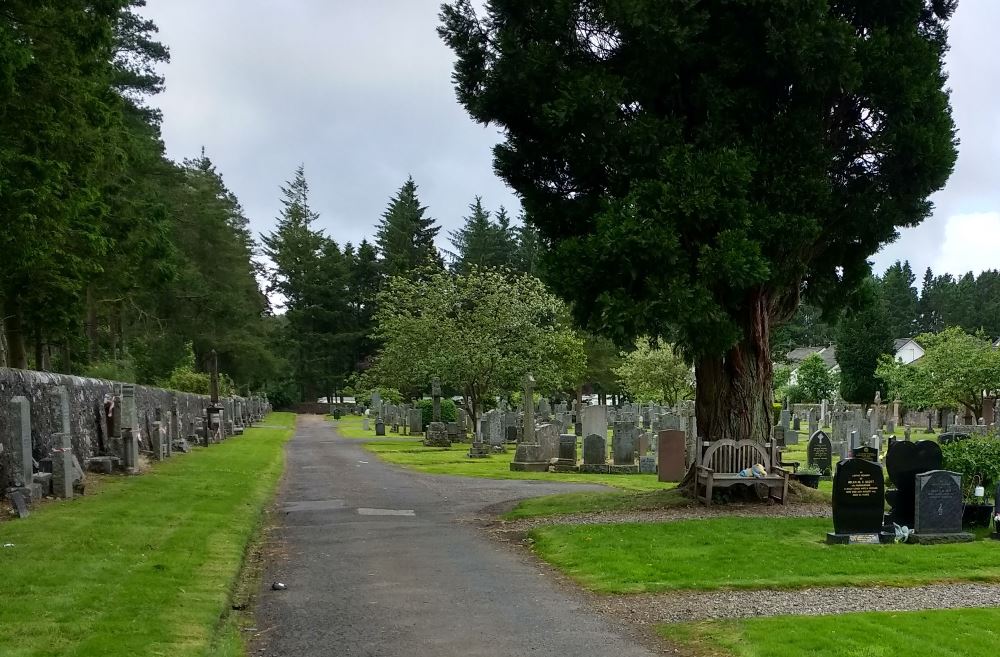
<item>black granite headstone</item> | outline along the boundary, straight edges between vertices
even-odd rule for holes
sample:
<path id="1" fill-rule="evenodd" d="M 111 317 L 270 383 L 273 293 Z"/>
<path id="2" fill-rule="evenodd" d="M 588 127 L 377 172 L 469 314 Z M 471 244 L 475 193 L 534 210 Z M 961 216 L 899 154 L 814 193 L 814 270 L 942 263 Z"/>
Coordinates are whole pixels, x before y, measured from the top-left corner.
<path id="1" fill-rule="evenodd" d="M 870 446 L 862 446 L 854 449 L 853 452 L 853 458 L 866 460 L 868 461 L 877 463 L 879 454 L 877 448 Z"/>
<path id="2" fill-rule="evenodd" d="M 957 534 L 962 532 L 963 506 L 963 497 L 961 485 L 961 474 L 940 470 L 933 470 L 916 476 L 915 530 L 918 535 L 935 534 Z"/>
<path id="3" fill-rule="evenodd" d="M 915 442 L 897 442 L 890 446 L 886 456 L 886 468 L 889 478 L 895 489 L 887 492 L 886 498 L 892 508 L 888 518 L 890 522 L 910 528 L 914 528 L 915 498 L 915 483 L 916 475 L 941 468 L 942 454 L 940 446 L 936 442 L 925 440 Z"/>
<path id="4" fill-rule="evenodd" d="M 995 502 L 993 517 L 993 532 L 990 537 L 996 540 L 1000 540 L 1000 483 L 998 483 L 994 498 L 994 504 Z"/>
<path id="5" fill-rule="evenodd" d="M 811 436 L 807 445 L 807 461 L 809 466 L 817 468 L 826 473 L 830 471 L 832 467 L 832 444 L 828 435 L 823 430 L 818 430 Z"/>
<path id="6" fill-rule="evenodd" d="M 884 476 L 881 466 L 871 461 L 858 458 L 852 458 L 839 462 L 833 480 L 832 497 L 834 532 L 827 536 L 827 543 L 869 543 L 890 542 L 891 536 L 882 534 L 885 489 Z"/>

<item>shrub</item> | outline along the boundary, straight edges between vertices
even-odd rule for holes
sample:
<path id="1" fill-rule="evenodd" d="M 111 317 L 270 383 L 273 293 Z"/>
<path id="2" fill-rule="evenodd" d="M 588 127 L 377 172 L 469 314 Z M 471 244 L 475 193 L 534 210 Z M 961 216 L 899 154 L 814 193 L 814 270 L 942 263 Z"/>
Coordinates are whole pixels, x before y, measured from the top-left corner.
<path id="1" fill-rule="evenodd" d="M 957 441 L 942 446 L 944 469 L 961 473 L 963 477 L 963 488 L 967 499 L 972 499 L 972 490 L 975 485 L 974 477 L 978 475 L 989 496 L 993 494 L 1000 479 L 1000 441 L 996 437 L 984 436 L 976 436 L 969 439 Z"/>
<path id="2" fill-rule="evenodd" d="M 453 400 L 441 398 L 441 422 L 453 422 L 457 421 L 457 407 Z M 433 421 L 433 401 L 428 399 L 424 399 L 417 402 L 416 404 L 421 410 L 423 426 L 426 427 L 429 423 Z"/>

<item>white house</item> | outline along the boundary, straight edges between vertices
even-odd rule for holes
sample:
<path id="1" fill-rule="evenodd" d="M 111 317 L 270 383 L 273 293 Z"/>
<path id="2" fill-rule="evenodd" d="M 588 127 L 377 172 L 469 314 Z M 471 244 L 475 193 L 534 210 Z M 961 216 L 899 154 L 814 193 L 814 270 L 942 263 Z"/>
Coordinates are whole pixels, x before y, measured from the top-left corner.
<path id="1" fill-rule="evenodd" d="M 793 385 L 797 383 L 797 377 L 798 367 L 805 358 L 817 353 L 822 359 L 828 370 L 835 372 L 839 372 L 839 366 L 836 361 L 836 348 L 834 344 L 827 346 L 821 346 L 799 347 L 794 349 L 786 354 L 786 360 L 792 368 L 789 379 L 789 383 Z"/>
<path id="2" fill-rule="evenodd" d="M 899 338 L 894 341 L 894 356 L 895 360 L 905 365 L 913 362 L 924 356 L 925 351 L 913 338 Z"/>

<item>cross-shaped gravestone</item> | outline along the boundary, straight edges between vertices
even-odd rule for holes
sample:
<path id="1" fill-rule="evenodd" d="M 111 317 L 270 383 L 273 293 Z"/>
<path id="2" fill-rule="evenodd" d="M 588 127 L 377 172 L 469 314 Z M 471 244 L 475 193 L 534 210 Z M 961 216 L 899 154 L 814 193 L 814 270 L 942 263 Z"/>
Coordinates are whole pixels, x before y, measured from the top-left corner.
<path id="1" fill-rule="evenodd" d="M 441 387 L 439 379 L 436 376 L 432 381 L 433 414 L 433 422 L 441 422 Z"/>

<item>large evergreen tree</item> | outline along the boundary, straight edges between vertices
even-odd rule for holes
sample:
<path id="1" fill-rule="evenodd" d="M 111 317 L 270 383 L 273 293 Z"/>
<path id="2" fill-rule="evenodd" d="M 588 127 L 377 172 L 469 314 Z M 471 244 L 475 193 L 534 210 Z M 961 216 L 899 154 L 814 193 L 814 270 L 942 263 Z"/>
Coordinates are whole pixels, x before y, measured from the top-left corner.
<path id="1" fill-rule="evenodd" d="M 454 77 L 459 100 L 476 120 L 498 126 L 506 138 L 495 150 L 495 168 L 520 196 L 529 218 L 550 246 L 546 267 L 551 282 L 589 326 L 620 338 L 647 335 L 678 344 L 697 366 L 697 425 L 706 438 L 768 438 L 772 421 L 772 368 L 768 341 L 772 326 L 792 317 L 803 295 L 821 308 L 836 308 L 869 274 L 867 258 L 904 227 L 919 223 L 930 213 L 929 195 L 944 185 L 956 159 L 955 139 L 942 64 L 952 3 L 935 0 L 771 0 L 654 3 L 643 0 L 487 0 L 485 18 L 478 17 L 471 0 L 455 0 L 443 6 L 441 34 L 458 56 Z"/>
<path id="2" fill-rule="evenodd" d="M 914 285 L 915 277 L 908 261 L 902 263 L 898 260 L 887 269 L 880 280 L 882 290 L 881 294 L 889 320 L 891 330 L 895 338 L 915 336 L 918 302 L 917 290 Z"/>
<path id="3" fill-rule="evenodd" d="M 425 216 L 427 208 L 421 205 L 417 196 L 417 186 L 411 176 L 390 201 L 377 226 L 375 242 L 382 259 L 383 273 L 389 277 L 407 277 L 412 279 L 417 271 L 429 266 L 442 267 L 443 263 L 435 245 L 434 241 L 440 229 L 430 217 Z"/>
<path id="4" fill-rule="evenodd" d="M 867 404 L 872 402 L 876 391 L 880 389 L 880 383 L 875 374 L 881 356 L 893 353 L 893 340 L 897 336 L 894 332 L 883 294 L 883 288 L 875 279 L 869 279 L 862 287 L 838 325 L 836 358 L 840 369 L 840 395 L 847 402 Z"/>
<path id="5" fill-rule="evenodd" d="M 452 268 L 456 273 L 466 273 L 474 267 L 493 269 L 513 266 L 516 248 L 515 234 L 506 211 L 502 206 L 497 212 L 495 220 L 491 218 L 491 213 L 483 207 L 481 197 L 477 197 L 469 207 L 470 211 L 461 229 L 450 231 L 450 241 L 454 249 L 451 255 L 453 259 Z"/>

